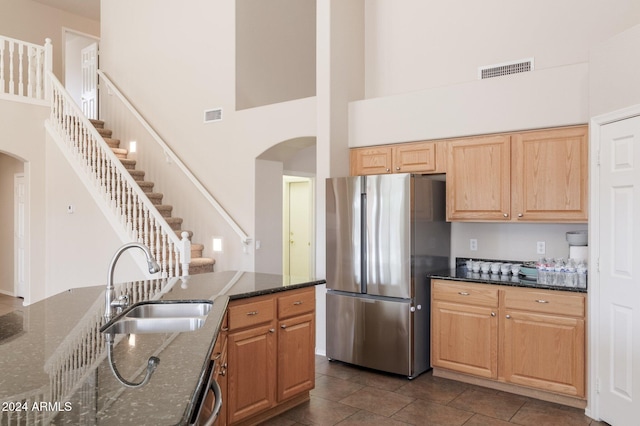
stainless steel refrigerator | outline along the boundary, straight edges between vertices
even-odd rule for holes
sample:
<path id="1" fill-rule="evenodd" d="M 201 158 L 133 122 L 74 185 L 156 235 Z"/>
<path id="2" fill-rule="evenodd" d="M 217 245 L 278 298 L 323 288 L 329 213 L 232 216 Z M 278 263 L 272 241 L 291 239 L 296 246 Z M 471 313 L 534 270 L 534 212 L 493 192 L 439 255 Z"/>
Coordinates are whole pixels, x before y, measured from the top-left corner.
<path id="1" fill-rule="evenodd" d="M 426 278 L 429 271 L 449 268 L 450 244 L 450 224 L 445 221 L 445 183 L 425 175 L 391 174 L 326 179 L 326 194 L 327 326 L 326 334 L 328 358 L 378 370 L 414 377 L 430 368 L 430 289 Z"/>

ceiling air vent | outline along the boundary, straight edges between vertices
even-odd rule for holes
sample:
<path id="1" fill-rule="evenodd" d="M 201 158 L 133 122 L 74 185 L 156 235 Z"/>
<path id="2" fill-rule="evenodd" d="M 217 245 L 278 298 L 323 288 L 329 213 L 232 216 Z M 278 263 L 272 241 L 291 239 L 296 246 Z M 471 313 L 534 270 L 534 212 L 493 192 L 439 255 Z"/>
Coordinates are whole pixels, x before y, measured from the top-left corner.
<path id="1" fill-rule="evenodd" d="M 478 72 L 478 79 L 484 79 L 496 77 L 518 73 L 532 71 L 534 68 L 534 59 L 531 58 L 487 66 L 479 67 Z"/>
<path id="2" fill-rule="evenodd" d="M 216 109 L 206 110 L 204 112 L 204 122 L 207 123 L 214 122 L 222 120 L 222 108 L 214 108 Z"/>

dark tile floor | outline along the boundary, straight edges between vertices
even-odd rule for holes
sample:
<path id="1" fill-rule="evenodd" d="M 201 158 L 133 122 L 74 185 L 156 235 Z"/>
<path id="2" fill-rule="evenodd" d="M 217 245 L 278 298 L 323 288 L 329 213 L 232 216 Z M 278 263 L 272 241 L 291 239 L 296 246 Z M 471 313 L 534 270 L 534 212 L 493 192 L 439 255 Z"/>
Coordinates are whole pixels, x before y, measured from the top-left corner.
<path id="1" fill-rule="evenodd" d="M 399 376 L 375 372 L 334 361 L 330 362 L 324 357 L 316 355 L 316 387 L 311 392 L 311 400 L 280 415 L 263 424 L 271 426 L 310 425 L 338 425 L 342 426 L 363 425 L 455 425 L 474 426 L 529 425 L 533 426 L 550 425 L 606 425 L 584 416 L 584 410 L 559 405 L 521 396 L 436 377 L 427 372 L 412 380 Z"/>

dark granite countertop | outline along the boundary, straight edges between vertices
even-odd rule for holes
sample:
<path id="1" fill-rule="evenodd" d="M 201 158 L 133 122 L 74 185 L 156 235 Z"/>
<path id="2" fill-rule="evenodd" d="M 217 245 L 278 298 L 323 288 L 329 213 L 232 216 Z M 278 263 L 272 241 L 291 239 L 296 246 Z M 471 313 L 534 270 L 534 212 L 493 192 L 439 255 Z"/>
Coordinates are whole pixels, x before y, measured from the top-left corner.
<path id="1" fill-rule="evenodd" d="M 191 332 L 117 335 L 113 356 L 120 374 L 129 381 L 138 381 L 144 376 L 147 360 L 154 355 L 161 360 L 148 383 L 140 388 L 133 389 L 124 386 L 114 376 L 108 363 L 104 336 L 98 331 L 103 324 L 105 286 L 72 289 L 0 317 L 0 424 L 145 425 L 165 425 L 186 424 L 194 408 L 195 397 L 202 386 L 211 351 L 229 300 L 322 284 L 326 281 L 309 278 L 232 271 L 194 275 L 186 279 L 176 278 L 133 282 L 116 285 L 116 295 L 128 293 L 132 304 L 149 300 L 213 300 L 213 306 L 202 328 Z"/>
<path id="2" fill-rule="evenodd" d="M 527 279 L 519 275 L 487 274 L 479 272 L 473 272 L 467 269 L 466 266 L 459 266 L 454 269 L 447 269 L 429 274 L 429 278 L 466 282 L 511 286 L 531 288 L 551 290 L 568 291 L 586 293 L 587 288 L 567 287 L 563 287 L 539 283 L 535 280 Z"/>

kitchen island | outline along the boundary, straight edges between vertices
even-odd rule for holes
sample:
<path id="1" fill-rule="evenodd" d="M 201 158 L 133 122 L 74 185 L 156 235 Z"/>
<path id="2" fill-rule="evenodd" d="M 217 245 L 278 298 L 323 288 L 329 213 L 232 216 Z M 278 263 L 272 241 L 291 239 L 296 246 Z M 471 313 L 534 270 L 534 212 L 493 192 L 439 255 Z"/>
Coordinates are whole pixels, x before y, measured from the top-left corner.
<path id="1" fill-rule="evenodd" d="M 210 357 L 230 301 L 266 295 L 323 284 L 324 280 L 255 273 L 229 271 L 204 274 L 187 277 L 132 282 L 116 285 L 116 294 L 128 294 L 131 305 L 144 301 L 193 300 L 208 300 L 214 303 L 201 328 L 187 332 L 117 335 L 112 358 L 121 376 L 130 381 L 139 381 L 145 374 L 148 359 L 153 356 L 159 358 L 159 364 L 148 383 L 140 388 L 127 388 L 114 375 L 109 364 L 104 336 L 99 330 L 103 323 L 105 286 L 72 289 L 0 317 L 0 424 L 102 424 L 163 425 L 188 424 L 207 380 L 206 373 L 210 364 Z"/>

